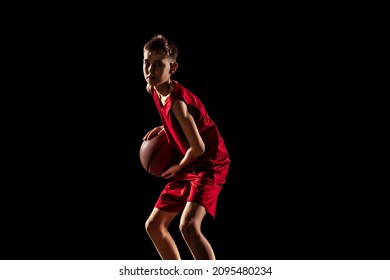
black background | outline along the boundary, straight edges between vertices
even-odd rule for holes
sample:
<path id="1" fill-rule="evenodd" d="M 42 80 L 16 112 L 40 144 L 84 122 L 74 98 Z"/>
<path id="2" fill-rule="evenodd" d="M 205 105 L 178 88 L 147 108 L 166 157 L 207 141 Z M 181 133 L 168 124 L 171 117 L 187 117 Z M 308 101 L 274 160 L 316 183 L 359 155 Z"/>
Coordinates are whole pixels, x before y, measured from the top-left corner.
<path id="1" fill-rule="evenodd" d="M 2 259 L 160 259 L 144 229 L 144 224 L 165 182 L 146 173 L 141 166 L 138 153 L 142 138 L 148 130 L 160 124 L 156 109 L 145 89 L 146 84 L 142 73 L 143 45 L 153 34 L 162 33 L 176 42 L 179 49 L 179 68 L 173 78 L 198 95 L 222 133 L 232 160 L 230 173 L 219 199 L 216 220 L 206 217 L 203 226 L 204 233 L 211 243 L 218 259 L 377 259 L 377 248 L 388 244 L 380 238 L 385 233 L 380 204 L 374 210 L 369 195 L 355 190 L 365 178 L 350 168 L 355 157 L 348 133 L 354 123 L 346 112 L 345 100 L 333 86 L 335 78 L 329 68 L 333 44 L 324 34 L 324 27 L 292 16 L 265 20 L 252 15 L 239 25 L 233 15 L 205 18 L 200 15 L 191 17 L 175 16 L 144 10 L 140 22 L 129 16 L 104 15 L 61 17 L 19 26 L 20 32 L 13 35 L 19 41 L 10 44 L 12 50 L 11 87 L 7 91 L 5 149 L 7 156 L 2 198 L 4 247 L 1 251 Z M 192 259 L 178 231 L 178 218 L 171 229 L 184 259 Z"/>

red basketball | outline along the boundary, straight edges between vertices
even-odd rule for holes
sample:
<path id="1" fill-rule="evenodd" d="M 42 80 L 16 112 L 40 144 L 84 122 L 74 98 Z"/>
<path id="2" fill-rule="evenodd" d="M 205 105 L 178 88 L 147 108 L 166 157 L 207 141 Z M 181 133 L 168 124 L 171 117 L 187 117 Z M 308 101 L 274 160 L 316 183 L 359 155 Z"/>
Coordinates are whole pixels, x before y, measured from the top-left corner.
<path id="1" fill-rule="evenodd" d="M 161 177 L 161 173 L 174 164 L 179 162 L 178 152 L 170 145 L 164 132 L 159 135 L 157 134 L 150 139 L 146 140 L 142 142 L 139 153 L 141 163 L 145 170 L 154 176 Z"/>

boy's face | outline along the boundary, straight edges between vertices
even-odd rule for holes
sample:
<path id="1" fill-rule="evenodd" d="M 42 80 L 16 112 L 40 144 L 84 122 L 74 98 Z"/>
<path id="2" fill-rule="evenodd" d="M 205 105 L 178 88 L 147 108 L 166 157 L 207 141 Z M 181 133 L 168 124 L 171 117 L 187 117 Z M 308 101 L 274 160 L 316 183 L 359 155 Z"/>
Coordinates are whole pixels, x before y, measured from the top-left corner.
<path id="1" fill-rule="evenodd" d="M 158 52 L 152 52 L 144 50 L 143 69 L 144 76 L 148 84 L 152 86 L 157 86 L 160 84 L 168 82 L 170 79 L 171 73 L 174 63 L 167 58 L 165 54 Z"/>

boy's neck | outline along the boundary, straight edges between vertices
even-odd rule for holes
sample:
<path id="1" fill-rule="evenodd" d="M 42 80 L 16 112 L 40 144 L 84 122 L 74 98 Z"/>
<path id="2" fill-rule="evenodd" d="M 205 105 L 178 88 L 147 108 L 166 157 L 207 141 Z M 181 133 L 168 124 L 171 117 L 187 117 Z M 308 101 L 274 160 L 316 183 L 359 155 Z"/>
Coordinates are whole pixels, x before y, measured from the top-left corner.
<path id="1" fill-rule="evenodd" d="M 163 84 L 162 84 L 160 88 L 156 88 L 156 90 L 159 96 L 165 96 L 163 97 L 169 96 L 174 89 L 174 85 L 172 81 L 168 81 L 167 83 Z"/>

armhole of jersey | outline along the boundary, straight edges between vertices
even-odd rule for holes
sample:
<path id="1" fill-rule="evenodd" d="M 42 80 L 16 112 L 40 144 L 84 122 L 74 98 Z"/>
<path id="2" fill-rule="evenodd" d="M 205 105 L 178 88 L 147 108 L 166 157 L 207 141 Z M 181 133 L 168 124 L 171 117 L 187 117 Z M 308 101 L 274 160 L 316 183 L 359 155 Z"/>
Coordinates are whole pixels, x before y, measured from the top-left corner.
<path id="1" fill-rule="evenodd" d="M 191 114 L 196 122 L 199 117 L 197 108 L 186 103 L 184 99 L 180 98 L 176 98 L 171 105 L 172 116 L 173 115 L 176 119 L 176 117 L 173 112 L 173 107 L 175 102 L 179 101 L 183 101 L 186 104 L 188 112 Z"/>

